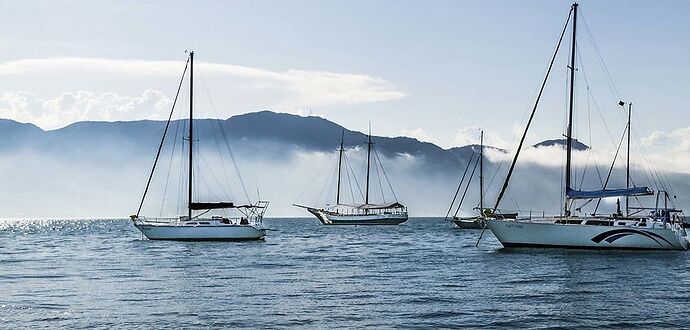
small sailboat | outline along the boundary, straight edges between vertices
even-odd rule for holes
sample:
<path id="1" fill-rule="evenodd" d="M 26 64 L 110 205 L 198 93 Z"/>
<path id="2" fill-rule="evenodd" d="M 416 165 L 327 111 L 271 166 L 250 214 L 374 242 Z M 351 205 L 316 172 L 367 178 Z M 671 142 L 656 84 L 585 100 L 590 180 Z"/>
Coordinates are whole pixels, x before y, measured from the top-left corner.
<path id="1" fill-rule="evenodd" d="M 343 174 L 343 159 L 345 150 L 344 145 L 344 131 L 338 151 L 339 153 L 337 176 L 336 198 L 335 205 L 320 208 L 294 204 L 294 206 L 304 208 L 310 213 L 314 215 L 319 221 L 325 225 L 397 225 L 406 222 L 408 218 L 407 208 L 402 204 L 397 201 L 394 202 L 370 203 L 370 176 L 372 161 L 372 152 L 376 153 L 371 137 L 371 132 L 368 136 L 367 145 L 367 156 L 366 179 L 364 203 L 360 204 L 351 203 L 347 204 L 341 202 L 341 181 Z M 376 156 L 382 169 L 382 165 L 378 156 Z"/>
<path id="2" fill-rule="evenodd" d="M 465 185 L 465 177 L 474 159 L 475 151 L 471 153 L 465 169 L 445 217 L 446 219 L 450 219 L 456 228 L 465 229 L 480 229 L 484 227 L 484 221 L 485 217 L 483 205 L 483 197 L 484 191 L 483 178 L 483 130 L 480 133 L 480 142 L 478 156 L 468 180 Z M 475 216 L 467 217 L 459 217 L 458 214 L 465 198 L 475 172 L 477 165 L 479 166 L 479 204 L 476 209 L 479 214 Z M 454 206 L 460 191 L 464 185 L 465 187 L 464 191 L 458 203 L 455 211 L 452 217 L 449 217 Z"/>
<path id="3" fill-rule="evenodd" d="M 140 214 L 164 144 L 175 106 L 174 104 L 167 122 L 161 141 L 142 199 L 136 214 L 130 216 L 135 226 L 143 235 L 152 240 L 169 240 L 188 241 L 217 240 L 238 241 L 263 239 L 266 231 L 263 225 L 263 216 L 269 204 L 267 201 L 259 201 L 255 203 L 239 205 L 229 201 L 194 201 L 194 145 L 195 141 L 193 111 L 193 91 L 194 51 L 189 53 L 188 62 L 190 79 L 189 91 L 190 95 L 188 129 L 188 134 L 184 139 L 188 141 L 187 178 L 187 214 L 171 218 L 162 218 L 145 217 Z M 177 94 L 179 95 L 187 65 L 184 70 Z"/>
<path id="4" fill-rule="evenodd" d="M 571 10 L 533 108 L 512 163 L 492 211 L 496 215 L 501 214 L 498 208 L 507 187 L 538 104 L 571 17 L 572 19 L 572 39 L 569 69 L 570 82 L 569 89 L 569 103 L 566 133 L 565 200 L 561 215 L 539 218 L 525 217 L 514 219 L 507 219 L 497 216 L 486 217 L 486 225 L 501 243 L 504 247 L 545 247 L 611 249 L 689 250 L 690 244 L 683 222 L 684 218 L 681 211 L 669 205 L 672 201 L 668 192 L 661 190 L 657 191 L 654 207 L 630 207 L 627 202 L 631 198 L 637 199 L 655 194 L 650 188 L 642 186 L 631 186 L 630 171 L 630 116 L 632 105 L 628 103 L 628 118 L 626 128 L 628 144 L 628 150 L 625 188 L 611 189 L 607 187 L 608 179 L 601 190 L 585 190 L 573 188 L 572 172 L 574 80 L 576 68 L 576 35 L 578 4 L 573 3 Z M 582 207 L 591 201 L 624 196 L 626 201 L 625 214 L 620 207 L 620 199 L 617 203 L 617 210 L 612 214 L 597 214 L 596 208 L 591 214 L 581 214 Z M 574 202 L 585 200 L 580 207 L 574 207 Z M 618 103 L 625 109 L 625 102 Z"/>

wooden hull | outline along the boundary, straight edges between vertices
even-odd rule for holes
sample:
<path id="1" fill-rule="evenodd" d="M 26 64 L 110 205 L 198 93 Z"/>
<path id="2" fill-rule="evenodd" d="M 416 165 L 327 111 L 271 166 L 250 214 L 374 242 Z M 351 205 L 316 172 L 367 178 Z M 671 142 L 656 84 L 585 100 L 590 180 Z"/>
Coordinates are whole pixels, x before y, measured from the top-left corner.
<path id="1" fill-rule="evenodd" d="M 409 216 L 405 213 L 379 214 L 355 214 L 351 215 L 347 214 L 337 214 L 318 209 L 308 208 L 307 210 L 311 213 L 316 216 L 319 221 L 325 225 L 398 225 L 407 221 Z"/>

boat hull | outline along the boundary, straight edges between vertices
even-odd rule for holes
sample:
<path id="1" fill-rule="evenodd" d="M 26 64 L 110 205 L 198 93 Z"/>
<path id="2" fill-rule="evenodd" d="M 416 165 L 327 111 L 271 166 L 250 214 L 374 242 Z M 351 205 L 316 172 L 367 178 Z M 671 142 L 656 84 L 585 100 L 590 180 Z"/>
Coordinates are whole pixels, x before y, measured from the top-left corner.
<path id="1" fill-rule="evenodd" d="M 454 225 L 458 228 L 463 229 L 482 229 L 483 227 L 479 221 L 475 220 L 454 219 L 452 221 Z"/>
<path id="2" fill-rule="evenodd" d="M 407 221 L 408 219 L 408 215 L 399 213 L 391 214 L 356 214 L 352 215 L 336 214 L 316 209 L 310 209 L 307 210 L 318 218 L 321 223 L 325 225 L 398 225 Z"/>
<path id="3" fill-rule="evenodd" d="M 486 219 L 487 226 L 501 243 L 505 247 L 537 247 L 560 248 L 607 249 L 675 250 L 687 250 L 689 243 L 684 231 L 680 231 L 667 228 L 652 228 L 638 227 L 560 224 L 552 222 L 537 222 L 493 219 Z"/>
<path id="4" fill-rule="evenodd" d="M 190 226 L 171 224 L 157 224 L 135 223 L 135 227 L 141 231 L 144 236 L 151 240 L 199 241 L 248 241 L 265 239 L 265 230 L 248 225 L 208 225 Z"/>

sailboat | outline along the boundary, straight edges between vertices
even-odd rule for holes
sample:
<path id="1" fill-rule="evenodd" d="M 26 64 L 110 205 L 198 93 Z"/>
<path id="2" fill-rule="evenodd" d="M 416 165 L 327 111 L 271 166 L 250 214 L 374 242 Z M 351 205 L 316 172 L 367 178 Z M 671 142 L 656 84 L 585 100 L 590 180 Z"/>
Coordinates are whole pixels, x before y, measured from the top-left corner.
<path id="1" fill-rule="evenodd" d="M 324 225 L 397 225 L 406 222 L 408 218 L 407 208 L 402 204 L 397 201 L 388 203 L 370 203 L 370 176 L 372 160 L 372 151 L 375 152 L 371 136 L 369 132 L 367 143 L 367 158 L 365 196 L 363 204 L 349 204 L 341 203 L 341 184 L 343 165 L 343 158 L 345 150 L 344 145 L 344 131 L 338 151 L 339 153 L 338 163 L 336 196 L 336 205 L 319 208 L 294 204 L 294 206 L 305 208 L 308 212 L 312 214 Z"/>
<path id="2" fill-rule="evenodd" d="M 456 228 L 465 229 L 481 229 L 485 228 L 485 221 L 488 216 L 492 217 L 513 218 L 517 217 L 517 213 L 509 213 L 493 214 L 491 208 L 484 208 L 484 168 L 483 164 L 484 156 L 484 147 L 483 140 L 484 132 L 480 131 L 480 137 L 479 152 L 473 168 L 466 183 L 465 178 L 474 158 L 474 153 L 471 154 L 455 194 L 445 217 L 446 219 L 450 219 Z M 479 204 L 475 209 L 478 213 L 477 215 L 468 217 L 459 217 L 457 216 L 468 191 L 477 166 L 479 167 Z M 449 217 L 450 214 L 460 191 L 463 186 L 465 186 L 464 191 L 457 205 L 454 215 Z"/>
<path id="3" fill-rule="evenodd" d="M 483 187 L 484 189 L 483 181 L 484 177 L 483 176 L 483 130 L 480 133 L 480 145 L 477 159 L 465 187 L 465 189 L 459 201 L 454 214 L 450 219 L 456 228 L 465 229 L 480 229 L 484 227 L 484 219 L 485 217 L 483 205 Z M 458 217 L 458 213 L 466 196 L 468 190 L 472 181 L 477 165 L 479 165 L 479 203 L 478 207 L 479 215 L 468 217 Z M 471 154 L 464 171 L 448 210 L 445 218 L 448 219 L 460 191 L 464 184 L 465 178 L 468 170 L 471 165 L 474 158 L 474 150 Z"/>
<path id="4" fill-rule="evenodd" d="M 190 51 L 187 63 L 189 67 L 190 80 L 189 91 L 190 95 L 188 129 L 188 136 L 184 139 L 188 141 L 187 178 L 187 214 L 171 218 L 162 218 L 145 217 L 140 214 L 164 144 L 175 106 L 174 104 L 167 122 L 155 160 L 138 209 L 136 214 L 130 216 L 134 225 L 143 235 L 152 240 L 167 240 L 190 241 L 213 240 L 232 241 L 259 240 L 264 238 L 266 230 L 263 226 L 263 216 L 269 204 L 267 201 L 261 201 L 251 204 L 243 204 L 239 205 L 229 201 L 194 201 L 193 191 L 194 185 L 194 141 L 193 92 L 194 52 Z M 176 102 L 187 68 L 186 64 L 174 103 Z M 213 212 L 221 214 L 209 216 Z M 235 213 L 231 216 L 227 214 Z"/>
<path id="5" fill-rule="evenodd" d="M 632 106 L 628 102 L 628 118 L 627 125 L 628 149 L 626 175 L 626 188 L 607 189 L 608 178 L 603 188 L 598 190 L 580 190 L 573 188 L 572 172 L 574 80 L 576 68 L 576 36 L 578 4 L 574 2 L 562 32 L 512 163 L 493 209 L 493 214 L 500 214 L 499 205 L 508 185 L 527 133 L 570 20 L 572 17 L 572 39 L 569 70 L 570 81 L 569 90 L 568 122 L 566 131 L 565 200 L 562 214 L 550 217 L 506 219 L 497 216 L 489 217 L 485 220 L 487 226 L 504 247 L 547 247 L 604 249 L 688 250 L 690 246 L 687 234 L 684 228 L 682 211 L 669 206 L 670 198 L 668 192 L 661 190 L 657 192 L 654 207 L 631 208 L 628 204 L 627 200 L 655 194 L 649 187 L 630 187 L 630 115 Z M 626 198 L 625 214 L 620 208 L 620 201 L 614 214 L 597 214 L 596 210 L 590 214 L 580 215 L 581 208 L 573 207 L 575 202 L 585 200 L 585 204 L 591 201 L 610 197 Z M 625 108 L 625 102 L 618 103 Z"/>

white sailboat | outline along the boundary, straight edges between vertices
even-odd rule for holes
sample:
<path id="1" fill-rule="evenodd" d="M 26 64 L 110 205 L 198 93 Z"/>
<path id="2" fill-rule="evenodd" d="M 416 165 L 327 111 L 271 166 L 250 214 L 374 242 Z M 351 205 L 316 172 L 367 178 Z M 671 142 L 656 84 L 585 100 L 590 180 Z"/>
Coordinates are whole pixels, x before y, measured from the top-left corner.
<path id="1" fill-rule="evenodd" d="M 136 228 L 150 240 L 167 240 L 190 241 L 213 240 L 241 241 L 246 240 L 259 240 L 264 238 L 266 230 L 263 226 L 263 217 L 268 205 L 268 201 L 259 201 L 252 204 L 238 205 L 232 202 L 221 201 L 213 202 L 201 202 L 193 200 L 194 160 L 194 147 L 193 91 L 194 51 L 189 53 L 188 63 L 190 70 L 190 100 L 189 107 L 188 136 L 184 139 L 188 140 L 187 215 L 170 218 L 163 218 L 145 217 L 140 214 L 160 156 L 172 117 L 172 109 L 165 130 L 142 199 L 136 214 L 130 216 Z M 182 79 L 178 88 L 178 96 L 182 85 Z M 187 70 L 186 66 L 182 77 Z"/>
<path id="2" fill-rule="evenodd" d="M 493 214 L 500 214 L 498 207 L 505 192 L 536 109 L 570 19 L 572 16 L 572 41 L 570 59 L 570 94 L 566 140 L 565 193 L 563 214 L 551 217 L 506 219 L 497 216 L 489 217 L 485 220 L 487 226 L 504 247 L 546 247 L 610 249 L 689 250 L 690 244 L 683 223 L 684 218 L 682 211 L 668 205 L 672 201 L 666 191 L 657 191 L 655 206 L 633 208 L 628 206 L 628 199 L 632 197 L 637 198 L 654 194 L 648 187 L 630 187 L 630 120 L 631 104 L 628 102 L 628 120 L 626 129 L 628 138 L 628 163 L 626 171 L 626 188 L 614 189 L 607 189 L 608 179 L 601 190 L 574 190 L 571 178 L 574 81 L 576 50 L 576 35 L 578 4 L 574 3 L 572 7 L 549 67 L 516 153 L 493 210 Z M 625 213 L 621 210 L 619 201 L 615 214 L 602 215 L 595 213 L 581 215 L 581 207 L 573 207 L 574 202 L 584 200 L 584 204 L 607 197 L 625 197 L 626 201 Z M 620 106 L 625 106 L 625 102 L 620 102 Z"/>
<path id="3" fill-rule="evenodd" d="M 360 204 L 349 204 L 341 203 L 341 183 L 343 162 L 344 144 L 344 132 L 338 152 L 339 152 L 336 197 L 336 201 L 335 205 L 320 208 L 316 207 L 305 206 L 294 204 L 298 207 L 304 208 L 318 219 L 323 225 L 397 225 L 406 222 L 408 218 L 407 208 L 397 201 L 388 203 L 370 203 L 369 195 L 370 181 L 370 175 L 372 159 L 373 143 L 371 139 L 371 134 L 368 135 L 367 148 L 367 164 L 366 181 L 364 203 Z"/>

